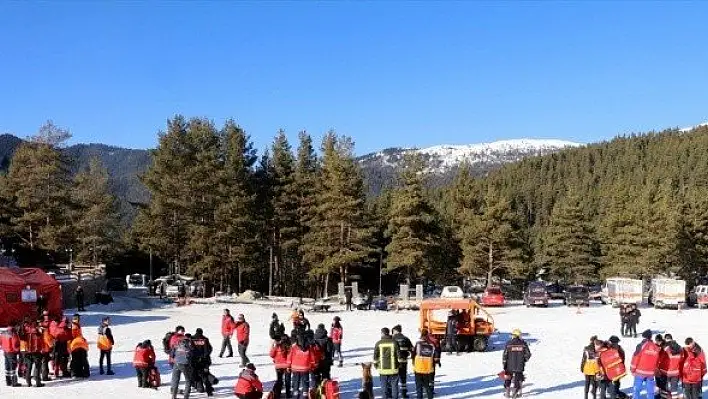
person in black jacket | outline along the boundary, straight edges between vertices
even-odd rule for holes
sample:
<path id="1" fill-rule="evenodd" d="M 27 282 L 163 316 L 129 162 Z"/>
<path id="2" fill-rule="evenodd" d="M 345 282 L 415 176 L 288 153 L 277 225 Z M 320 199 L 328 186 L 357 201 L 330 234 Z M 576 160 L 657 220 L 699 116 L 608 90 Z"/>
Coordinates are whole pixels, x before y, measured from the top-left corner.
<path id="1" fill-rule="evenodd" d="M 629 309 L 628 316 L 629 323 L 628 324 L 629 329 L 628 336 L 632 336 L 637 339 L 637 328 L 641 315 L 641 313 L 636 304 L 632 304 Z"/>
<path id="2" fill-rule="evenodd" d="M 320 382 L 326 379 L 331 379 L 331 367 L 333 363 L 334 349 L 334 345 L 325 328 L 324 324 L 319 324 L 314 334 L 314 341 L 319 347 L 322 352 L 322 358 L 315 371 L 317 381 Z"/>
<path id="3" fill-rule="evenodd" d="M 398 355 L 399 367 L 398 372 L 400 387 L 400 394 L 402 398 L 408 398 L 407 383 L 408 360 L 410 356 L 413 345 L 409 338 L 402 334 L 402 328 L 399 324 L 392 328 L 394 342 L 395 340 L 398 345 Z"/>
<path id="4" fill-rule="evenodd" d="M 617 350 L 621 359 L 622 363 L 624 364 L 626 359 L 624 350 L 623 349 L 619 344 L 620 340 L 618 337 L 613 335 L 609 339 L 610 347 Z M 614 385 L 615 389 L 614 392 L 620 392 L 620 380 L 616 380 L 618 381 L 614 381 Z"/>
<path id="5" fill-rule="evenodd" d="M 212 396 L 214 390 L 211 383 L 209 369 L 211 362 L 211 356 L 213 349 L 208 338 L 203 335 L 203 331 L 201 328 L 197 328 L 194 335 L 191 337 L 193 348 L 191 361 L 192 369 L 192 383 L 196 390 L 201 393 L 206 392 L 208 396 Z"/>
<path id="6" fill-rule="evenodd" d="M 111 359 L 112 349 L 102 350 L 104 349 L 100 350 L 99 365 L 99 374 L 104 375 L 104 368 L 103 366 L 105 358 L 107 371 L 106 372 L 107 375 L 113 375 Z M 99 326 L 98 332 L 99 336 L 103 335 L 107 338 L 110 343 L 111 347 L 115 344 L 114 338 L 111 330 L 109 326 L 110 324 L 110 317 L 104 317 L 101 326 Z"/>
<path id="7" fill-rule="evenodd" d="M 80 311 L 85 311 L 84 304 L 84 291 L 81 285 L 78 285 L 75 291 L 75 298 L 77 305 L 77 310 Z"/>
<path id="8" fill-rule="evenodd" d="M 275 342 L 279 341 L 281 334 L 282 336 L 281 329 L 284 333 L 284 327 L 279 321 L 277 314 L 273 312 L 272 316 L 272 320 L 269 327 L 269 335 L 272 341 Z"/>
<path id="9" fill-rule="evenodd" d="M 345 289 L 345 299 L 346 311 L 352 311 L 352 298 L 353 300 L 352 290 L 350 289 Z"/>
<path id="10" fill-rule="evenodd" d="M 678 343 L 674 341 L 672 335 L 667 332 L 664 336 L 664 349 L 669 356 L 680 356 L 683 352 L 682 347 Z M 665 388 L 671 393 L 670 397 L 674 398 L 678 397 L 679 387 L 679 374 L 674 376 L 663 376 L 665 380 Z"/>
<path id="11" fill-rule="evenodd" d="M 456 311 L 451 311 L 448 316 L 446 327 L 446 333 L 445 337 L 448 353 L 450 356 L 454 350 L 458 355 L 460 354 L 459 347 L 457 341 L 457 333 L 458 319 L 458 315 Z"/>
<path id="12" fill-rule="evenodd" d="M 598 364 L 598 355 L 595 343 L 598 340 L 596 335 L 590 338 L 590 343 L 583 350 L 583 354 L 580 367 L 581 373 L 585 376 L 584 393 L 584 399 L 588 399 L 588 396 L 591 391 L 593 399 L 597 397 L 597 375 L 599 371 Z"/>
<path id="13" fill-rule="evenodd" d="M 503 367 L 506 377 L 504 381 L 505 393 L 505 397 L 511 397 L 515 398 L 521 396 L 521 387 L 524 377 L 525 366 L 531 357 L 531 353 L 527 344 L 521 337 L 521 333 L 519 329 L 515 329 L 512 333 L 512 339 L 508 341 L 503 352 Z M 512 393 L 512 382 L 514 388 Z"/>

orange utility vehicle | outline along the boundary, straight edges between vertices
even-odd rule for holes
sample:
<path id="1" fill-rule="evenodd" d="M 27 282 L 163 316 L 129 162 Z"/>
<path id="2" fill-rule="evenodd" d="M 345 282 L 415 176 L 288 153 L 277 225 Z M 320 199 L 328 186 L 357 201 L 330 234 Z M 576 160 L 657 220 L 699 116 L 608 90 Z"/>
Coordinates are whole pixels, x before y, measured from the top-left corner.
<path id="1" fill-rule="evenodd" d="M 429 299 L 422 302 L 420 308 L 420 329 L 426 328 L 430 334 L 440 341 L 443 348 L 448 317 L 452 312 L 457 318 L 457 343 L 468 351 L 475 351 L 482 352 L 487 349 L 489 338 L 495 331 L 494 321 L 492 317 L 485 309 L 472 299 Z"/>

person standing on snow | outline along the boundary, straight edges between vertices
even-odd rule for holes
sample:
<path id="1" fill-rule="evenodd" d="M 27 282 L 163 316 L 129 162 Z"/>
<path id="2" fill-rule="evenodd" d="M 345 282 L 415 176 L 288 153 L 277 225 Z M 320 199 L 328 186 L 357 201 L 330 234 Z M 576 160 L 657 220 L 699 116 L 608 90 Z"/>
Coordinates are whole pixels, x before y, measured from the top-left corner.
<path id="1" fill-rule="evenodd" d="M 653 399 L 655 391 L 655 379 L 659 358 L 660 349 L 652 340 L 652 335 L 651 330 L 645 330 L 642 334 L 643 340 L 636 348 L 631 363 L 631 371 L 634 376 L 633 394 L 633 399 L 639 399 L 641 390 L 645 386 L 647 394 L 647 399 Z"/>
<path id="2" fill-rule="evenodd" d="M 35 387 L 43 387 L 44 385 L 41 381 L 41 364 L 43 344 L 42 336 L 39 331 L 37 323 L 27 318 L 23 324 L 23 330 L 21 331 L 20 338 L 24 341 L 25 345 L 21 345 L 21 350 L 24 349 L 23 354 L 26 369 L 25 374 L 26 382 L 28 387 L 32 386 L 31 382 L 32 376 L 32 372 L 34 369 Z"/>
<path id="3" fill-rule="evenodd" d="M 521 331 L 515 328 L 512 332 L 512 339 L 507 342 L 503 354 L 503 367 L 505 374 L 510 377 L 504 380 L 505 393 L 505 397 L 519 397 L 521 394 L 521 388 L 524 378 L 525 364 L 531 359 L 531 352 L 526 342 L 521 337 Z M 512 392 L 512 383 L 514 389 Z"/>
<path id="4" fill-rule="evenodd" d="M 231 342 L 236 323 L 230 313 L 230 309 L 224 309 L 224 313 L 222 317 L 222 321 L 221 330 L 223 339 L 219 356 L 222 359 L 226 350 L 228 348 L 228 355 L 225 357 L 233 357 L 233 350 Z"/>
<path id="5" fill-rule="evenodd" d="M 438 352 L 436 348 L 428 339 L 428 330 L 423 327 L 420 338 L 411 351 L 411 355 L 415 377 L 416 395 L 416 399 L 423 399 L 423 392 L 425 392 L 427 399 L 433 399 L 433 381 L 435 373 L 435 367 L 440 361 Z"/>
<path id="6" fill-rule="evenodd" d="M 342 343 L 343 335 L 343 328 L 341 324 L 341 320 L 339 316 L 335 316 L 332 323 L 330 331 L 330 337 L 332 340 L 334 347 L 334 354 L 338 356 L 338 367 L 343 367 Z"/>
<path id="7" fill-rule="evenodd" d="M 174 368 L 174 358 L 173 356 L 174 350 L 180 341 L 185 338 L 185 328 L 180 325 L 175 328 L 175 332 L 171 335 L 167 343 L 168 361 L 169 365 Z"/>
<path id="8" fill-rule="evenodd" d="M 172 399 L 175 399 L 179 391 L 179 385 L 182 374 L 185 380 L 184 399 L 189 399 L 192 387 L 192 373 L 191 360 L 193 357 L 193 347 L 191 339 L 186 335 L 181 335 L 176 344 L 172 350 L 172 357 L 174 364 L 171 381 L 171 391 Z"/>
<path id="9" fill-rule="evenodd" d="M 331 379 L 331 367 L 333 363 L 334 349 L 334 345 L 331 339 L 329 338 L 327 330 L 325 328 L 324 324 L 319 324 L 316 331 L 314 333 L 314 342 L 320 347 L 321 353 L 321 358 L 315 373 L 319 382 Z"/>
<path id="10" fill-rule="evenodd" d="M 279 322 L 277 314 L 273 312 L 271 322 L 269 328 L 269 336 L 273 344 L 280 340 L 280 336 L 284 330 L 284 325 L 281 329 L 281 323 Z"/>
<path id="11" fill-rule="evenodd" d="M 149 387 L 148 379 L 148 375 L 150 358 L 150 350 L 142 343 L 138 343 L 134 351 L 133 364 L 134 368 L 135 368 L 138 381 L 138 388 L 144 388 Z M 154 360 L 154 351 L 153 353 L 153 362 Z"/>
<path id="12" fill-rule="evenodd" d="M 97 346 L 100 351 L 99 364 L 99 374 L 104 375 L 104 369 L 103 365 L 105 358 L 107 371 L 106 372 L 107 375 L 113 375 L 111 360 L 112 349 L 115 342 L 110 327 L 110 317 L 104 317 L 101 324 L 98 329 L 98 337 Z"/>
<path id="13" fill-rule="evenodd" d="M 191 362 L 194 385 L 195 385 L 197 392 L 201 393 L 206 392 L 207 396 L 213 396 L 213 388 L 209 376 L 209 368 L 211 365 L 211 356 L 213 349 L 208 338 L 203 335 L 203 331 L 201 328 L 197 328 L 194 335 L 191 338 L 193 346 L 193 356 Z"/>
<path id="14" fill-rule="evenodd" d="M 619 312 L 621 327 L 621 336 L 627 337 L 629 333 L 629 312 L 628 305 L 624 304 L 620 304 L 619 308 Z"/>
<path id="15" fill-rule="evenodd" d="M 244 314 L 239 314 L 235 325 L 235 329 L 237 337 L 237 347 L 239 355 L 241 359 L 241 367 L 246 367 L 246 365 L 250 363 L 249 359 L 246 353 L 250 340 L 250 328 L 249 324 L 245 320 Z"/>
<path id="16" fill-rule="evenodd" d="M 409 338 L 402 334 L 402 328 L 399 324 L 392 328 L 394 342 L 395 340 L 398 345 L 398 355 L 399 369 L 398 373 L 400 386 L 400 394 L 403 399 L 408 398 L 407 381 L 408 361 L 413 345 Z"/>
<path id="17" fill-rule="evenodd" d="M 625 367 L 618 350 L 608 342 L 604 342 L 600 340 L 596 340 L 594 344 L 597 356 L 598 372 L 598 376 L 600 388 L 600 399 L 616 399 L 620 392 L 615 382 L 619 381 L 625 374 Z"/>
<path id="18" fill-rule="evenodd" d="M 77 306 L 77 310 L 80 311 L 85 311 L 84 302 L 84 291 L 81 285 L 78 285 L 75 291 L 75 298 Z"/>
<path id="19" fill-rule="evenodd" d="M 657 368 L 657 372 L 655 376 L 655 390 L 661 397 L 662 393 L 666 391 L 666 378 L 660 372 Z M 654 338 L 654 342 L 659 349 L 659 359 L 657 367 L 661 366 L 665 353 L 663 350 L 665 342 L 662 334 L 656 334 Z"/>
<path id="20" fill-rule="evenodd" d="M 5 375 L 6 385 L 10 387 L 17 387 L 21 386 L 18 382 L 17 370 L 18 366 L 18 356 L 20 352 L 20 339 L 15 328 L 11 322 L 11 326 L 4 332 L 0 336 L 0 346 L 2 349 L 4 355 L 5 365 Z"/>
<path id="21" fill-rule="evenodd" d="M 631 304 L 630 309 L 628 315 L 628 323 L 629 329 L 628 336 L 632 336 L 637 339 L 637 328 L 641 315 L 641 313 L 636 304 Z"/>
<path id="22" fill-rule="evenodd" d="M 596 375 L 598 374 L 599 370 L 597 359 L 597 352 L 596 341 L 598 340 L 597 336 L 592 336 L 590 339 L 590 344 L 584 348 L 580 367 L 581 373 L 585 376 L 584 393 L 584 399 L 588 399 L 588 394 L 592 392 L 592 398 L 595 399 L 597 392 L 597 380 Z"/>
<path id="23" fill-rule="evenodd" d="M 283 333 L 277 342 L 273 343 L 269 354 L 273 361 L 276 372 L 276 382 L 273 387 L 274 399 L 281 399 L 283 388 L 285 389 L 285 398 L 292 398 L 291 389 L 291 379 L 289 370 L 290 366 L 288 360 L 291 348 L 291 343 L 289 337 Z"/>
<path id="24" fill-rule="evenodd" d="M 381 328 L 381 338 L 376 344 L 374 350 L 374 365 L 379 373 L 383 399 L 399 399 L 399 379 L 398 375 L 400 366 L 398 360 L 399 347 L 397 343 L 390 334 L 389 328 Z"/>
<path id="25" fill-rule="evenodd" d="M 459 347 L 457 342 L 458 318 L 456 311 L 450 311 L 448 317 L 446 325 L 446 333 L 445 337 L 448 353 L 450 356 L 454 350 L 458 355 L 460 354 Z"/>
<path id="26" fill-rule="evenodd" d="M 668 391 L 668 398 L 678 398 L 679 394 L 679 385 L 680 373 L 682 362 L 683 351 L 680 345 L 674 341 L 672 335 L 668 333 L 664 335 L 664 343 L 658 366 L 659 370 L 659 374 L 662 377 L 664 384 L 663 390 Z"/>
<path id="27" fill-rule="evenodd" d="M 290 349 L 288 357 L 288 364 L 292 374 L 292 379 L 293 399 L 307 398 L 310 390 L 310 373 L 315 369 L 316 365 L 314 354 L 309 342 L 306 339 L 304 334 L 297 331 L 295 334 L 296 340 L 294 344 Z"/>
<path id="28" fill-rule="evenodd" d="M 625 353 L 623 349 L 619 344 L 620 340 L 618 337 L 613 335 L 609 339 L 609 348 L 616 350 L 623 366 L 625 365 L 626 359 Z M 613 382 L 616 394 L 620 392 L 621 383 L 619 379 Z"/>
<path id="29" fill-rule="evenodd" d="M 348 311 L 352 311 L 352 297 L 353 297 L 351 289 L 346 289 L 345 292 L 345 303 L 346 307 L 345 310 Z"/>
<path id="30" fill-rule="evenodd" d="M 49 375 L 51 354 L 54 350 L 55 340 L 50 331 L 51 321 L 48 311 L 42 311 L 42 317 L 38 324 L 39 331 L 42 337 L 43 345 L 41 353 L 41 377 L 42 381 L 50 381 Z"/>
<path id="31" fill-rule="evenodd" d="M 702 399 L 702 390 L 703 378 L 706 374 L 706 362 L 705 355 L 701 348 L 691 337 L 685 339 L 685 346 L 683 350 L 682 375 L 682 381 L 684 389 L 684 399 Z"/>

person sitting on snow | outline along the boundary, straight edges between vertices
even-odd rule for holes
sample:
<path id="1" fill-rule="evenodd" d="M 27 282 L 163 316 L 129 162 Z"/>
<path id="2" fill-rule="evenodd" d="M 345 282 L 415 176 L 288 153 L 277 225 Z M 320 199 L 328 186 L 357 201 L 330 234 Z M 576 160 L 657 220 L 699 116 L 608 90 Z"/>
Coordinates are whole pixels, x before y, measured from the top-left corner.
<path id="1" fill-rule="evenodd" d="M 250 362 L 240 374 L 234 390 L 236 396 L 240 399 L 261 399 L 263 395 L 263 386 L 255 372 L 257 368 Z"/>

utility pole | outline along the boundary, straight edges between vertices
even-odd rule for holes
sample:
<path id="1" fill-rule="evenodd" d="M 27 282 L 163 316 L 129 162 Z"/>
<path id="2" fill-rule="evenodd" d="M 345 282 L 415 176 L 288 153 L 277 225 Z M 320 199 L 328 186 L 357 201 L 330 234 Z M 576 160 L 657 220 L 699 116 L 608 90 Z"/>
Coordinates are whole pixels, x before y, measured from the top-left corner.
<path id="1" fill-rule="evenodd" d="M 379 276 L 379 296 L 383 295 L 382 294 L 382 275 L 383 271 L 382 267 L 383 263 L 383 247 L 380 251 L 380 260 L 379 267 L 380 265 Z"/>
<path id="2" fill-rule="evenodd" d="M 149 251 L 149 269 L 150 281 L 153 281 L 153 260 L 152 249 L 150 246 Z"/>
<path id="3" fill-rule="evenodd" d="M 271 244 L 269 247 L 269 254 L 270 252 L 269 259 L 269 288 L 268 295 L 271 296 L 273 295 L 273 247 Z"/>

